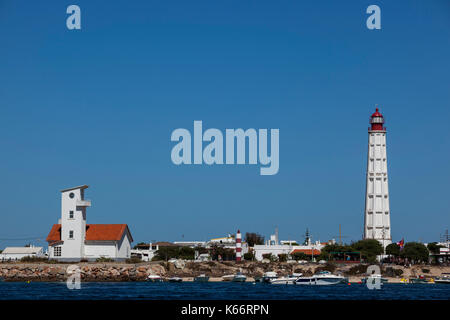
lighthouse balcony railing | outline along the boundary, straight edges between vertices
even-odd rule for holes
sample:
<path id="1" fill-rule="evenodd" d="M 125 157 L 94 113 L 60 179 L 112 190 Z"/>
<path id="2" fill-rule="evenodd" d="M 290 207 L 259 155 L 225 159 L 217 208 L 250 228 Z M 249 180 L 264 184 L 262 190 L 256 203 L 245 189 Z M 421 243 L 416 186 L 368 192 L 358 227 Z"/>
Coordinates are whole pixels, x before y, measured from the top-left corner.
<path id="1" fill-rule="evenodd" d="M 85 207 L 90 207 L 91 205 L 91 200 L 77 200 L 76 202 L 76 206 Z"/>
<path id="2" fill-rule="evenodd" d="M 386 132 L 386 127 L 382 127 L 382 129 L 373 129 L 370 127 L 368 127 L 368 131 L 373 131 Z"/>

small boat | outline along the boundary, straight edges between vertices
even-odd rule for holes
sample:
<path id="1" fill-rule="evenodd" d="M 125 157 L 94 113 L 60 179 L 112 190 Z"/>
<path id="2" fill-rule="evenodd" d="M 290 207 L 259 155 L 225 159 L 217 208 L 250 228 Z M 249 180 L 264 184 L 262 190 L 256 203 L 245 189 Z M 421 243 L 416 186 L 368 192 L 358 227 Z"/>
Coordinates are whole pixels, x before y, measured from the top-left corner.
<path id="1" fill-rule="evenodd" d="M 386 278 L 380 277 L 382 276 L 378 274 L 374 274 L 372 275 L 361 279 L 361 283 L 363 284 L 367 284 L 367 280 L 372 281 L 372 283 L 375 283 L 373 282 L 377 280 L 375 279 L 380 279 L 380 283 L 383 284 L 388 282 L 388 279 Z"/>
<path id="2" fill-rule="evenodd" d="M 295 284 L 298 285 L 333 285 L 347 283 L 348 279 L 340 275 L 334 275 L 332 274 L 328 271 L 322 271 L 310 277 L 299 277 L 295 280 Z"/>
<path id="3" fill-rule="evenodd" d="M 450 273 L 442 273 L 440 277 L 436 277 L 434 280 L 435 283 L 440 284 L 450 284 Z"/>
<path id="4" fill-rule="evenodd" d="M 278 277 L 277 273 L 272 271 L 268 271 L 270 272 L 265 272 L 262 278 L 262 282 L 269 283 L 270 283 L 271 278 L 272 279 L 277 279 Z"/>
<path id="5" fill-rule="evenodd" d="M 270 284 L 281 284 L 286 285 L 291 284 L 295 284 L 295 282 L 298 278 L 302 276 L 302 274 L 300 273 L 294 273 L 290 275 L 289 275 L 286 277 L 282 277 L 270 280 Z"/>
<path id="6" fill-rule="evenodd" d="M 239 272 L 233 277 L 232 281 L 235 282 L 245 282 L 247 278 L 245 275 L 240 272 Z"/>
<path id="7" fill-rule="evenodd" d="M 434 279 L 427 279 L 422 275 L 415 278 L 410 278 L 409 281 L 410 283 L 417 284 L 432 284 L 434 283 Z"/>
<path id="8" fill-rule="evenodd" d="M 232 281 L 234 279 L 235 275 L 226 275 L 222 276 L 222 281 Z"/>
<path id="9" fill-rule="evenodd" d="M 401 278 L 400 280 L 400 284 L 401 283 L 407 284 L 409 282 L 408 279 L 404 278 Z"/>
<path id="10" fill-rule="evenodd" d="M 168 279 L 168 282 L 182 282 L 183 280 L 182 278 L 178 277 L 172 277 Z"/>
<path id="11" fill-rule="evenodd" d="M 204 274 L 202 274 L 194 278 L 194 282 L 207 282 L 209 281 L 209 277 Z"/>
<path id="12" fill-rule="evenodd" d="M 151 274 L 147 277 L 147 281 L 152 282 L 161 282 L 164 280 L 158 275 Z"/>

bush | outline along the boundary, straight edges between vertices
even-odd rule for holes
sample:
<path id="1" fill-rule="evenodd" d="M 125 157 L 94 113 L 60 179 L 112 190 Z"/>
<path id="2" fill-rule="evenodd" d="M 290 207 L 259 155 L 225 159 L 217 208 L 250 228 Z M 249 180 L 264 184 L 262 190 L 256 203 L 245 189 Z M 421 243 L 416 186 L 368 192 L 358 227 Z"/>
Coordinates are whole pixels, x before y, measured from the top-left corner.
<path id="1" fill-rule="evenodd" d="M 20 259 L 21 262 L 27 262 L 31 263 L 40 262 L 48 262 L 49 259 L 46 257 L 39 257 L 29 256 L 25 256 Z"/>
<path id="2" fill-rule="evenodd" d="M 268 254 L 264 254 L 262 255 L 263 259 L 267 259 L 271 261 L 272 262 L 277 261 L 277 257 L 274 255 L 270 253 L 266 253 Z"/>
<path id="3" fill-rule="evenodd" d="M 425 273 L 429 273 L 430 271 L 430 269 L 424 268 L 422 268 L 422 272 Z"/>
<path id="4" fill-rule="evenodd" d="M 334 263 L 328 262 L 326 264 L 317 268 L 316 268 L 315 272 L 325 271 L 334 272 L 336 269 L 336 265 Z"/>
<path id="5" fill-rule="evenodd" d="M 357 275 L 364 274 L 366 272 L 367 268 L 367 266 L 362 264 L 358 264 L 351 267 L 346 273 L 348 275 Z"/>
<path id="6" fill-rule="evenodd" d="M 244 260 L 251 261 L 255 260 L 254 259 L 254 254 L 250 252 L 246 253 L 243 256 Z"/>
<path id="7" fill-rule="evenodd" d="M 125 260 L 126 263 L 131 264 L 136 264 L 142 262 L 142 260 L 140 258 L 136 257 L 132 257 L 130 258 Z"/>
<path id="8" fill-rule="evenodd" d="M 102 257 L 99 258 L 98 259 L 97 257 L 96 262 L 103 262 L 101 263 L 106 262 L 114 262 L 114 260 L 110 258 Z"/>
<path id="9" fill-rule="evenodd" d="M 390 277 L 398 277 L 403 275 L 403 270 L 401 269 L 397 269 L 390 267 L 389 267 L 383 272 L 383 275 Z"/>
<path id="10" fill-rule="evenodd" d="M 171 246 L 169 247 L 160 247 L 152 261 L 165 260 L 169 260 L 173 258 L 178 259 L 190 260 L 194 260 L 195 252 L 194 248 L 186 247 Z"/>
<path id="11" fill-rule="evenodd" d="M 297 261 L 302 260 L 309 260 L 310 258 L 310 256 L 307 256 L 305 253 L 301 252 L 296 252 L 292 254 L 291 253 L 291 258 Z"/>
<path id="12" fill-rule="evenodd" d="M 287 254 L 279 254 L 278 257 L 278 261 L 281 262 L 286 262 L 287 260 Z"/>

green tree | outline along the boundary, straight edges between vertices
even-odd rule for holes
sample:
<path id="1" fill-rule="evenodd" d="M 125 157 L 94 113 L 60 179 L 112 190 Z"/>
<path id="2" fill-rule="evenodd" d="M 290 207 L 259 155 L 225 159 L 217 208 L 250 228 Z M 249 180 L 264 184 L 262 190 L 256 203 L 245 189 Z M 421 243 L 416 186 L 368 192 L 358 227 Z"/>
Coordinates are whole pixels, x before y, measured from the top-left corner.
<path id="1" fill-rule="evenodd" d="M 261 235 L 257 233 L 251 233 L 247 232 L 245 236 L 245 240 L 247 243 L 249 247 L 253 247 L 255 245 L 263 245 L 264 243 L 264 236 Z"/>
<path id="2" fill-rule="evenodd" d="M 281 262 L 286 262 L 287 260 L 287 254 L 278 254 L 278 261 Z"/>
<path id="3" fill-rule="evenodd" d="M 416 242 L 409 242 L 404 245 L 403 249 L 400 254 L 401 258 L 406 258 L 412 262 L 412 263 L 423 262 L 428 262 L 429 254 L 429 252 L 427 248 L 424 244 Z"/>
<path id="4" fill-rule="evenodd" d="M 291 258 L 297 261 L 302 260 L 308 260 L 311 258 L 308 256 L 303 252 L 296 252 L 292 254 L 291 253 Z"/>
<path id="5" fill-rule="evenodd" d="M 172 246 L 168 246 L 166 247 L 159 247 L 159 249 L 156 253 L 154 260 L 164 260 L 166 261 L 173 258 L 178 259 L 192 260 L 194 259 L 195 251 L 194 249 L 189 247 Z"/>
<path id="6" fill-rule="evenodd" d="M 243 255 L 244 260 L 251 261 L 253 261 L 255 257 L 253 253 L 254 252 L 248 252 Z"/>
<path id="7" fill-rule="evenodd" d="M 440 248 L 443 248 L 443 246 L 439 245 L 435 242 L 431 243 L 430 242 L 427 246 L 428 250 L 432 253 L 435 254 L 439 254 L 440 252 Z"/>
<path id="8" fill-rule="evenodd" d="M 391 255 L 397 257 L 400 255 L 400 246 L 395 243 L 390 243 L 386 248 L 386 254 Z"/>
<path id="9" fill-rule="evenodd" d="M 384 251 L 382 245 L 377 240 L 373 239 L 365 239 L 354 243 L 350 246 L 356 251 L 357 251 L 361 252 L 361 256 L 366 260 L 369 262 L 375 262 L 376 260 L 376 256 L 379 255 L 383 254 Z"/>

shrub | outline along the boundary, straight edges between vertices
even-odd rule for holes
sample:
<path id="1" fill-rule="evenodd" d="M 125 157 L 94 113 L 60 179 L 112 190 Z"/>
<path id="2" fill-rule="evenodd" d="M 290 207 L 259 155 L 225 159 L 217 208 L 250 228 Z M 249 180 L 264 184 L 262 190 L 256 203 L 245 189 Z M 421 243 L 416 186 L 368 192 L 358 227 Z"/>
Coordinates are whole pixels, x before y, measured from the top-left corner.
<path id="1" fill-rule="evenodd" d="M 250 252 L 246 253 L 243 255 L 244 259 L 245 260 L 249 261 L 253 261 L 254 259 L 254 254 Z"/>
<path id="2" fill-rule="evenodd" d="M 326 264 L 315 269 L 316 273 L 321 271 L 325 271 L 334 272 L 336 269 L 336 265 L 334 263 L 328 262 Z"/>
<path id="3" fill-rule="evenodd" d="M 125 262 L 129 264 L 136 264 L 142 262 L 142 260 L 140 258 L 136 257 L 132 257 L 125 260 Z"/>
<path id="4" fill-rule="evenodd" d="M 287 260 L 287 254 L 279 254 L 278 257 L 278 261 L 281 262 L 286 262 Z"/>
<path id="5" fill-rule="evenodd" d="M 291 253 L 291 258 L 297 261 L 302 260 L 308 260 L 311 258 L 304 253 L 302 252 L 296 252 L 292 254 Z"/>
<path id="6" fill-rule="evenodd" d="M 362 264 L 358 264 L 351 267 L 346 273 L 348 275 L 357 275 L 364 274 L 366 272 L 367 268 L 367 266 Z"/>
<path id="7" fill-rule="evenodd" d="M 96 262 L 103 262 L 101 263 L 106 262 L 114 262 L 114 260 L 110 258 L 102 257 L 99 258 L 98 259 L 97 257 Z"/>
<path id="8" fill-rule="evenodd" d="M 397 269 L 390 267 L 389 267 L 383 272 L 383 275 L 390 277 L 398 277 L 402 275 L 403 274 L 403 270 L 401 269 Z"/>
<path id="9" fill-rule="evenodd" d="M 20 259 L 21 262 L 28 262 L 32 263 L 39 262 L 48 262 L 49 259 L 46 257 L 39 257 L 29 256 L 25 256 Z"/>
<path id="10" fill-rule="evenodd" d="M 270 253 L 266 253 L 268 254 L 264 254 L 262 255 L 263 259 L 267 259 L 271 261 L 272 262 L 277 261 L 277 257 L 274 255 Z"/>

